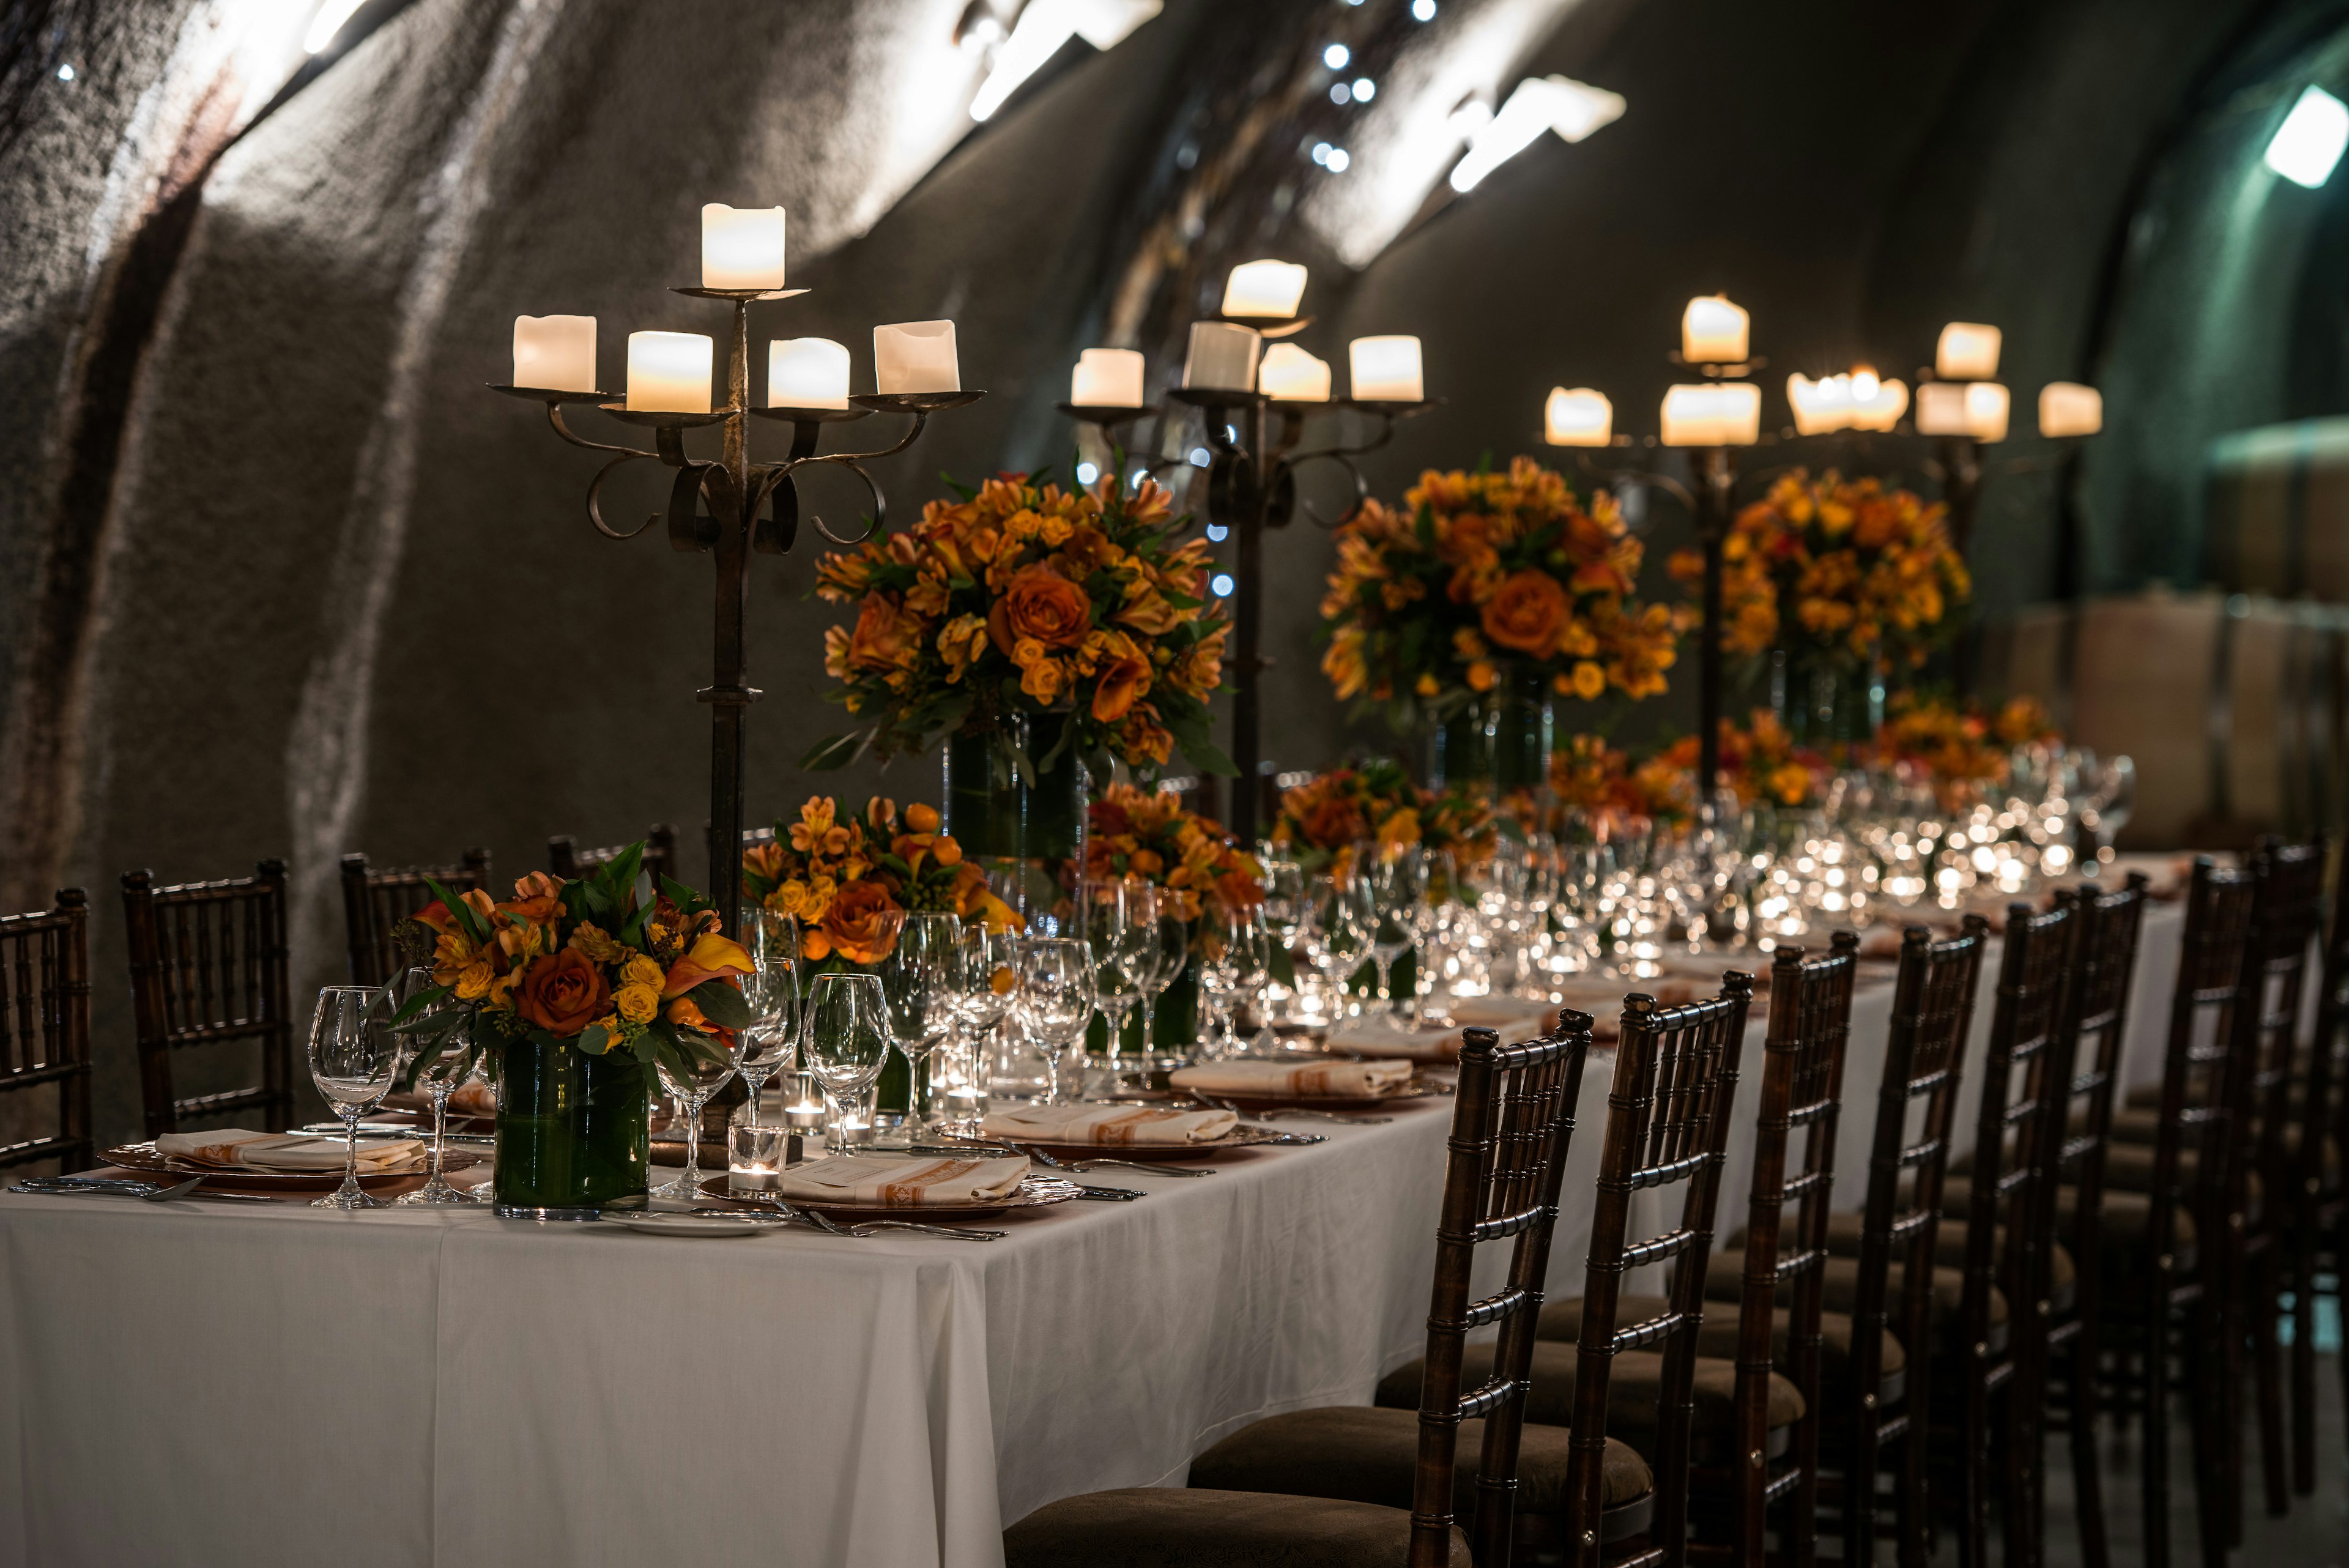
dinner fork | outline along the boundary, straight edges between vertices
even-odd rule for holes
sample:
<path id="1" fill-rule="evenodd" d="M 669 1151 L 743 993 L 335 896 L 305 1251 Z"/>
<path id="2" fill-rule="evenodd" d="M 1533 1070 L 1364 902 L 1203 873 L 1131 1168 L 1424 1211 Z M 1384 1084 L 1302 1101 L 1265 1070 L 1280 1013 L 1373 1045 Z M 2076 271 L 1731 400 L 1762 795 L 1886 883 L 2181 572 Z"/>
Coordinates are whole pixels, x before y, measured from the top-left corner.
<path id="1" fill-rule="evenodd" d="M 743 1199 L 770 1206 L 786 1219 L 807 1224 L 828 1234 L 846 1239 L 867 1239 L 884 1228 L 968 1241 L 989 1241 L 1001 1239 L 1009 1232 L 988 1230 L 968 1230 L 903 1220 L 880 1220 L 844 1225 L 819 1210 L 796 1209 L 778 1199 Z"/>
<path id="2" fill-rule="evenodd" d="M 1146 1174 L 1182 1177 L 1195 1177 L 1214 1174 L 1208 1170 L 1168 1170 L 1143 1163 L 1104 1158 L 1087 1158 L 1072 1162 L 1064 1162 L 1039 1147 L 1027 1147 L 1021 1151 L 1051 1169 L 1075 1174 L 1097 1166 L 1111 1165 L 1133 1169 Z M 1133 1197 L 1143 1196 L 1129 1189 L 1089 1187 L 1083 1189 L 1089 1192 Z"/>
<path id="3" fill-rule="evenodd" d="M 1194 1098 L 1211 1107 L 1227 1110 L 1266 1123 L 1296 1117 L 1311 1117 L 1350 1125 L 1384 1125 L 1394 1120 L 1392 1116 L 1366 1116 L 1294 1107 L 1269 1110 L 1244 1111 L 1237 1105 L 1191 1089 Z"/>

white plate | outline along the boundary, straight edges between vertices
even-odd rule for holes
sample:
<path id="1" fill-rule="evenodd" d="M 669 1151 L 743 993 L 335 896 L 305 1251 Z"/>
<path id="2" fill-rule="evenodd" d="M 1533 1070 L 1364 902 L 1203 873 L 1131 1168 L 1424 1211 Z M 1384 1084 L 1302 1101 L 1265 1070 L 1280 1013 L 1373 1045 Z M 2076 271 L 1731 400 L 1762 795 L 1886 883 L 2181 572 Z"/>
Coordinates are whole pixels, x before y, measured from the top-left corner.
<path id="1" fill-rule="evenodd" d="M 761 1234 L 789 1223 L 779 1217 L 746 1212 L 740 1219 L 682 1213 L 653 1212 L 619 1219 L 619 1223 L 630 1230 L 646 1233 L 703 1239 Z"/>

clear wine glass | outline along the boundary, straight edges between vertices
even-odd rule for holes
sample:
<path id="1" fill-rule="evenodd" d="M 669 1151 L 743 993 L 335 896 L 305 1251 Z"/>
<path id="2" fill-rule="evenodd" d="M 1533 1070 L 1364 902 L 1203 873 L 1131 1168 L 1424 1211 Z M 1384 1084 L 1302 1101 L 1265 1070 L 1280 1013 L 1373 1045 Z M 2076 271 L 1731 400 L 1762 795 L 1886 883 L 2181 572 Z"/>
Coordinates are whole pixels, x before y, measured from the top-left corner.
<path id="1" fill-rule="evenodd" d="M 857 1097 L 874 1085 L 883 1068 L 891 1042 L 890 1011 L 880 975 L 871 973 L 838 972 L 815 976 L 809 991 L 802 1032 L 800 1060 L 826 1093 L 835 1127 Z"/>
<path id="2" fill-rule="evenodd" d="M 1128 879 L 1087 879 L 1079 884 L 1077 908 L 1081 932 L 1095 961 L 1095 1002 L 1107 1021 L 1106 1081 L 1112 1091 L 1120 1073 L 1124 1022 L 1145 994 L 1145 980 L 1155 961 L 1157 889 Z"/>
<path id="3" fill-rule="evenodd" d="M 336 1191 L 315 1200 L 312 1206 L 348 1210 L 387 1207 L 358 1184 L 356 1149 L 357 1120 L 378 1106 L 394 1082 L 401 1057 L 404 1038 L 391 1028 L 395 1008 L 385 987 L 332 986 L 320 990 L 306 1052 L 314 1084 L 347 1128 L 347 1165 L 343 1181 Z"/>
<path id="4" fill-rule="evenodd" d="M 1271 940 L 1258 905 L 1231 907 L 1212 898 L 1202 906 L 1196 965 L 1202 992 L 1208 1001 L 1214 1033 L 1209 1054 L 1219 1060 L 1239 1050 L 1233 1015 L 1240 1000 L 1260 989 L 1268 972 Z"/>
<path id="5" fill-rule="evenodd" d="M 683 1127 L 685 1165 L 678 1178 L 652 1190 L 649 1196 L 700 1202 L 698 1158 L 702 1129 L 702 1113 L 709 1098 L 733 1076 L 735 1069 L 731 1055 L 716 1050 L 714 1040 L 709 1048 L 698 1052 L 678 1051 L 674 1064 L 666 1051 L 658 1060 L 658 1076 L 678 1108 L 673 1126 Z"/>
<path id="6" fill-rule="evenodd" d="M 748 933 L 753 973 L 742 980 L 742 990 L 752 1016 L 750 1023 L 737 1033 L 731 1057 L 748 1092 L 743 1118 L 750 1125 L 759 1125 L 760 1097 L 766 1081 L 788 1058 L 796 1035 L 800 999 L 800 951 L 796 921 L 762 912 L 752 917 Z"/>
<path id="7" fill-rule="evenodd" d="M 985 1113 L 992 1060 L 990 1040 L 1010 1012 L 1018 982 L 1018 937 L 1010 930 L 990 930 L 983 921 L 973 919 L 965 921 L 951 987 L 952 1002 L 963 1038 L 961 1082 L 953 1094 L 964 1103 L 955 1126 L 958 1131 L 976 1136 Z"/>
<path id="8" fill-rule="evenodd" d="M 1413 948 L 1413 913 L 1424 900 L 1427 877 L 1426 853 L 1417 845 L 1401 845 L 1372 854 L 1364 864 L 1373 924 L 1370 952 L 1377 972 L 1378 998 L 1382 1012 L 1391 1017 L 1395 1010 L 1392 988 L 1392 969 L 1396 960 Z"/>
<path id="9" fill-rule="evenodd" d="M 908 914 L 893 952 L 882 962 L 880 977 L 888 1006 L 893 1039 L 909 1064 L 906 1131 L 909 1145 L 930 1122 L 926 1080 L 932 1055 L 949 1035 L 954 1021 L 951 983 L 953 968 L 959 962 L 960 919 L 949 912 L 923 911 Z"/>
<path id="10" fill-rule="evenodd" d="M 1072 938 L 1037 938 L 1021 944 L 1014 1014 L 1030 1039 L 1041 1047 L 1048 1064 L 1050 1103 L 1064 1103 L 1063 1059 L 1074 1045 L 1081 1061 L 1082 1038 L 1096 1011 L 1096 961 L 1087 942 Z"/>
<path id="11" fill-rule="evenodd" d="M 1370 953 L 1376 915 L 1361 877 L 1349 873 L 1316 875 L 1309 880 L 1302 939 L 1309 961 L 1319 976 L 1329 1002 L 1330 1023 L 1335 1024 L 1346 1007 L 1346 986 Z"/>
<path id="12" fill-rule="evenodd" d="M 1147 1070 L 1154 1071 L 1179 1065 L 1181 1051 L 1195 1043 L 1184 1041 L 1174 1052 L 1163 1051 L 1154 1035 L 1155 1013 L 1158 999 L 1177 981 L 1191 961 L 1191 925 L 1183 918 L 1180 894 L 1173 889 L 1153 888 L 1154 916 L 1153 922 L 1155 939 L 1149 948 L 1150 966 L 1143 976 L 1142 1048 Z"/>
<path id="13" fill-rule="evenodd" d="M 401 1032 L 402 1050 L 400 1066 L 403 1075 L 428 1040 L 436 1055 L 418 1077 L 430 1103 L 432 1133 L 426 1184 L 395 1200 L 398 1205 L 472 1204 L 483 1200 L 473 1192 L 449 1184 L 442 1170 L 449 1103 L 452 1094 L 475 1070 L 469 1019 L 444 1032 Z M 434 986 L 430 969 L 419 967 L 407 970 L 395 981 L 392 997 L 396 1015 L 405 1012 L 410 1002 Z M 429 1018 L 451 1009 L 463 1010 L 463 1005 L 451 997 L 421 1011 L 410 1022 Z"/>
<path id="14" fill-rule="evenodd" d="M 1421 895 L 1408 913 L 1414 964 L 1414 981 L 1409 1018 L 1415 1026 L 1422 1017 L 1424 998 L 1434 992 L 1438 979 L 1437 950 L 1446 933 L 1454 912 L 1457 909 L 1458 879 L 1454 857 L 1450 850 L 1430 850 L 1421 847 L 1413 852 L 1421 858 Z"/>

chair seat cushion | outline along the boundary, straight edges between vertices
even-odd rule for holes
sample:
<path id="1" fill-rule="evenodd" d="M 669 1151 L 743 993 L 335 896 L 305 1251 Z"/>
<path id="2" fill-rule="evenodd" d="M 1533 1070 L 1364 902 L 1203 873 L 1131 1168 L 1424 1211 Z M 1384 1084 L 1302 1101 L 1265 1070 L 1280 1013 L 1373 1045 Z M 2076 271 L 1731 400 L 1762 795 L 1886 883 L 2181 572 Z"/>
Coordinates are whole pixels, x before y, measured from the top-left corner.
<path id="1" fill-rule="evenodd" d="M 1827 1249 L 1834 1257 L 1857 1258 L 1862 1248 L 1864 1215 L 1852 1212 L 1834 1212 L 1828 1216 Z M 1936 1227 L 1936 1264 L 1941 1268 L 1962 1270 L 1966 1257 L 1968 1236 L 1966 1225 L 1943 1223 Z M 2051 1256 L 2051 1283 L 2059 1311 L 2067 1307 L 2076 1290 L 2076 1270 L 2068 1250 L 2057 1242 Z M 1743 1251 L 1744 1233 L 1742 1229 L 1730 1235 L 1723 1248 Z M 2000 1225 L 1993 1238 L 1994 1258 L 2005 1244 L 2005 1227 Z M 1952 1210 L 1945 1195 L 1942 1209 L 1945 1220 L 1954 1213 L 1963 1219 L 1963 1211 Z M 1782 1256 L 1788 1242 L 1781 1236 Z M 1714 1296 L 1709 1274 L 1708 1295 Z"/>
<path id="2" fill-rule="evenodd" d="M 1929 1328 L 1938 1341 L 1956 1328 L 1962 1307 L 1963 1274 L 1958 1268 L 1935 1266 L 1930 1293 Z M 1859 1264 L 1857 1258 L 1830 1256 L 1822 1267 L 1822 1304 L 1826 1311 L 1848 1314 L 1856 1306 Z M 1743 1297 L 1744 1251 L 1726 1250 L 1714 1252 L 1709 1262 L 1705 1293 L 1709 1300 L 1735 1302 Z M 1993 1286 L 1989 1303 L 1994 1348 L 2003 1348 L 2009 1307 L 2003 1293 Z M 1887 1313 L 1895 1309 L 1905 1281 L 1905 1264 L 1896 1260 L 1887 1267 Z M 1783 1304 L 1791 1301 L 1792 1284 L 1782 1284 L 1777 1298 Z"/>
<path id="3" fill-rule="evenodd" d="M 1849 1388 L 1852 1324 L 1848 1314 L 1821 1313 L 1820 1392 L 1830 1407 L 1841 1407 Z M 1734 1362 L 1738 1350 L 1741 1327 L 1739 1312 L 1709 1312 L 1701 1324 L 1697 1343 L 1699 1355 Z M 1582 1298 L 1575 1297 L 1546 1305 L 1540 1313 L 1537 1332 L 1540 1339 L 1571 1344 L 1579 1341 L 1582 1314 Z M 1895 1334 L 1888 1329 L 1880 1331 L 1879 1407 L 1897 1402 L 1905 1374 L 1906 1354 Z M 1661 1316 L 1671 1309 L 1667 1297 L 1629 1293 L 1619 1296 L 1619 1322 L 1634 1322 Z M 1773 1361 L 1782 1373 L 1789 1366 L 1790 1311 L 1782 1307 L 1773 1314 Z"/>
<path id="4" fill-rule="evenodd" d="M 1006 1568 L 1357 1568 L 1372 1563 L 1403 1564 L 1408 1559 L 1411 1530 L 1409 1511 L 1355 1501 L 1246 1491 L 1161 1488 L 1134 1488 L 1081 1494 L 1040 1508 L 1004 1532 Z M 1448 1568 L 1474 1568 L 1465 1535 L 1454 1527 Z"/>
<path id="5" fill-rule="evenodd" d="M 2156 1148 L 2151 1145 L 2115 1143 L 2107 1145 L 2105 1182 L 2107 1192 L 2149 1193 L 2153 1188 Z M 2244 1194 L 2247 1222 L 2256 1228 L 2263 1212 L 2263 1184 L 2258 1168 L 2246 1169 Z M 2199 1151 L 2191 1148 L 2179 1149 L 2177 1181 L 2182 1191 L 2191 1192 L 2199 1170 Z"/>
<path id="6" fill-rule="evenodd" d="M 2099 1198 L 2096 1244 L 2106 1277 L 2131 1277 L 2142 1272 L 2151 1223 L 2152 1200 L 2144 1193 L 2107 1189 Z M 2181 1268 L 2191 1268 L 2196 1233 L 2192 1214 L 2181 1207 L 2177 1212 L 2176 1241 Z M 1971 1188 L 1967 1179 L 1952 1178 L 1944 1185 L 1944 1213 L 1963 1217 L 1971 1213 Z M 2057 1191 L 2057 1224 L 2069 1234 L 2077 1225 L 2077 1189 L 2062 1185 Z"/>
<path id="7" fill-rule="evenodd" d="M 1385 1407 L 1332 1407 L 1292 1412 L 1258 1420 L 1218 1442 L 1192 1462 L 1191 1485 L 1225 1490 L 1266 1491 L 1347 1500 L 1407 1509 L 1412 1505 L 1420 1435 L 1417 1411 Z M 1564 1513 L 1568 1507 L 1571 1434 L 1566 1427 L 1526 1424 L 1521 1430 L 1516 1508 L 1531 1513 Z M 1636 1501 L 1653 1490 L 1650 1468 L 1627 1444 L 1609 1438 L 1601 1465 L 1606 1505 L 1609 1509 Z M 1460 1424 L 1455 1449 L 1454 1513 L 1464 1522 L 1473 1519 L 1485 1422 L 1472 1419 Z"/>
<path id="8" fill-rule="evenodd" d="M 1615 1355 L 1609 1387 L 1607 1435 L 1627 1443 L 1651 1463 L 1656 1462 L 1663 1356 L 1657 1351 L 1630 1351 Z M 1696 1361 L 1692 1392 L 1692 1458 L 1700 1465 L 1725 1465 L 1733 1449 L 1736 1371 L 1733 1362 L 1701 1356 Z M 1575 1345 L 1538 1340 L 1533 1348 L 1525 1418 L 1528 1424 L 1569 1427 L 1573 1414 L 1578 1351 Z M 1415 1360 L 1381 1380 L 1375 1397 L 1379 1406 L 1416 1411 L 1420 1401 L 1423 1364 Z M 1802 1397 L 1792 1383 L 1774 1372 L 1769 1380 L 1766 1423 L 1773 1429 L 1790 1428 L 1806 1411 Z M 1493 1345 L 1469 1345 L 1464 1353 L 1462 1378 L 1464 1390 L 1483 1385 L 1492 1377 Z"/>

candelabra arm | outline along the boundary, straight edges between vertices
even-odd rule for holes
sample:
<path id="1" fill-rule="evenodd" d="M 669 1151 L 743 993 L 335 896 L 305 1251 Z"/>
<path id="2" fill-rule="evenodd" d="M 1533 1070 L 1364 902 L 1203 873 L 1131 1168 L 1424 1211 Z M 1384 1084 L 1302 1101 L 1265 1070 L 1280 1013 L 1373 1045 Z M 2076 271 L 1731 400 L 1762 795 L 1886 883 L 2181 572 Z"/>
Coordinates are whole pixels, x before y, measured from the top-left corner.
<path id="1" fill-rule="evenodd" d="M 795 535 L 800 514 L 793 470 L 812 462 L 833 463 L 854 474 L 863 483 L 874 503 L 871 522 L 862 532 L 847 538 L 832 531 L 820 515 L 807 519 L 825 540 L 843 547 L 853 547 L 877 535 L 886 524 L 886 496 L 860 461 L 870 454 L 832 454 L 756 470 L 748 514 L 755 520 L 759 508 L 772 494 L 776 515 L 771 520 L 755 522 L 754 545 L 763 553 L 787 553 Z"/>
<path id="2" fill-rule="evenodd" d="M 631 447 L 589 440 L 579 436 L 569 429 L 563 416 L 561 404 L 550 402 L 546 407 L 550 424 L 559 437 L 571 444 L 589 450 L 625 454 L 631 457 L 655 458 L 657 454 Z"/>
<path id="3" fill-rule="evenodd" d="M 1588 456 L 1578 453 L 1577 467 L 1586 477 L 1612 485 L 1637 485 L 1661 491 L 1670 495 L 1692 513 L 1699 510 L 1696 496 L 1688 487 L 1669 476 L 1643 470 L 1608 468 L 1591 462 Z"/>
<path id="4" fill-rule="evenodd" d="M 859 452 L 821 454 L 813 452 L 812 437 L 807 451 L 802 453 L 801 438 L 795 436 L 792 455 L 780 464 L 769 465 L 781 474 L 787 474 L 796 468 L 812 463 L 838 463 L 850 466 L 895 455 L 906 450 L 922 435 L 928 416 L 927 412 L 915 412 L 913 425 L 900 441 L 885 449 Z"/>
<path id="5" fill-rule="evenodd" d="M 616 470 L 628 462 L 651 456 L 647 453 L 629 452 L 607 463 L 596 473 L 587 491 L 586 508 L 591 523 L 600 534 L 616 540 L 631 540 L 662 520 L 657 512 L 634 529 L 624 531 L 614 528 L 602 516 L 599 505 L 599 493 L 607 477 Z M 597 443 L 581 442 L 582 446 Z"/>

